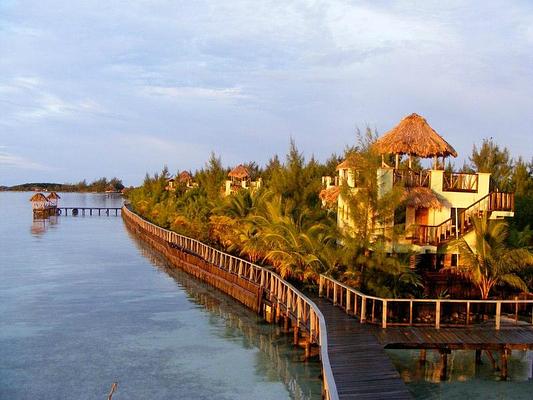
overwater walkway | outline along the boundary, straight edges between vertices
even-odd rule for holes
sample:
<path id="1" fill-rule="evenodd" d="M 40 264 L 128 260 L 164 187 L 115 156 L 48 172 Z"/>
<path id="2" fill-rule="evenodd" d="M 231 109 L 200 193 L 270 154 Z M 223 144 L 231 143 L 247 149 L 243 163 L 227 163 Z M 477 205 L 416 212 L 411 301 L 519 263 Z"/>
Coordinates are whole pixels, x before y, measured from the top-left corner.
<path id="1" fill-rule="evenodd" d="M 385 351 L 383 346 L 376 337 L 371 326 L 360 323 L 355 319 L 347 314 L 340 308 L 335 306 L 329 301 L 317 296 L 310 297 L 319 308 L 325 318 L 328 331 L 328 351 L 331 367 L 337 387 L 339 399 L 412 399 L 411 395 Z"/>

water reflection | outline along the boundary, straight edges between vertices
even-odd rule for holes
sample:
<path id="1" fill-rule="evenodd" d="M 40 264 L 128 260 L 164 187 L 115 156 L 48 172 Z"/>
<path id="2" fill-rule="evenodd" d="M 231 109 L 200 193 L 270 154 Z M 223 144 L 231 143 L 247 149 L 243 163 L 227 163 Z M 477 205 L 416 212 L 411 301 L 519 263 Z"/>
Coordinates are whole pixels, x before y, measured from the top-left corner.
<path id="1" fill-rule="evenodd" d="M 128 231 L 129 235 L 135 243 L 141 254 L 145 257 L 162 272 L 171 276 L 180 287 L 184 289 L 191 301 L 198 304 L 215 317 L 210 319 L 210 323 L 218 325 L 221 318 L 224 322 L 226 329 L 214 331 L 225 339 L 239 340 L 244 348 L 255 348 L 259 349 L 256 359 L 256 375 L 265 376 L 274 381 L 280 380 L 286 387 L 292 399 L 301 400 L 321 399 L 321 366 L 319 361 L 303 362 L 303 352 L 292 344 L 291 336 L 282 333 L 280 327 L 268 324 L 252 312 L 234 301 L 235 300 L 204 283 L 195 279 L 186 273 L 176 268 L 172 268 L 162 255 L 154 251 L 145 243 Z"/>
<path id="2" fill-rule="evenodd" d="M 448 356 L 448 372 L 446 381 L 440 381 L 441 362 L 439 352 L 427 350 L 426 361 L 420 361 L 420 350 L 386 350 L 389 356 L 415 398 L 424 399 L 458 398 L 481 399 L 530 399 L 533 385 L 528 377 L 531 370 L 531 352 L 519 351 L 513 351 L 508 363 L 509 377 L 508 381 L 500 381 L 500 371 L 496 367 L 499 361 L 498 353 L 492 353 L 495 358 L 496 364 L 492 363 L 487 353 L 483 352 L 481 365 L 475 366 L 475 351 L 453 351 Z"/>
<path id="3" fill-rule="evenodd" d="M 33 236 L 38 237 L 42 236 L 48 229 L 53 227 L 59 224 L 59 220 L 58 216 L 51 216 L 48 218 L 33 218 L 31 225 L 30 231 Z"/>

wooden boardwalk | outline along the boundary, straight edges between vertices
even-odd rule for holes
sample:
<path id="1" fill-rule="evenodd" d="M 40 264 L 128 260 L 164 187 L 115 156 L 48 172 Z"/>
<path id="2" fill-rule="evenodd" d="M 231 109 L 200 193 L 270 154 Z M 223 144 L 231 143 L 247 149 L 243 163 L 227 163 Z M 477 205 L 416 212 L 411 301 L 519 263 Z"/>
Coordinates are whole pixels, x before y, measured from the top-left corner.
<path id="1" fill-rule="evenodd" d="M 374 334 L 374 327 L 365 324 L 361 324 L 354 318 L 348 315 L 340 308 L 325 299 L 313 295 L 312 299 L 321 311 L 325 319 L 328 332 L 328 351 L 331 367 L 337 388 L 339 399 L 412 399 L 411 395 L 391 361 L 384 350 L 384 345 L 379 342 Z"/>
<path id="2" fill-rule="evenodd" d="M 517 326 L 513 325 L 504 326 L 498 331 L 482 325 L 465 328 L 444 328 L 436 329 L 429 327 L 391 327 L 384 329 L 373 327 L 373 331 L 380 343 L 388 348 L 405 349 L 438 349 L 461 350 L 501 350 L 505 348 L 513 350 L 533 350 L 533 327 L 529 325 Z"/>

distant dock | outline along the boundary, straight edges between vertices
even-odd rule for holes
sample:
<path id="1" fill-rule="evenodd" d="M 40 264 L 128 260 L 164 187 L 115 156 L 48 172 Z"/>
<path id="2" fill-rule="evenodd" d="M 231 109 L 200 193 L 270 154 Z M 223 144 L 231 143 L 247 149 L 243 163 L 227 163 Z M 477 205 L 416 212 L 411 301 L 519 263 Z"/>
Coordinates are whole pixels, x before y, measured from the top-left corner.
<path id="1" fill-rule="evenodd" d="M 33 219 L 45 219 L 54 216 L 62 215 L 67 216 L 69 215 L 74 216 L 82 215 L 83 216 L 87 215 L 91 216 L 95 215 L 102 216 L 102 215 L 109 216 L 118 216 L 121 211 L 121 207 L 78 207 L 74 206 L 66 207 L 61 207 L 57 204 L 60 197 L 57 193 L 53 192 L 46 196 L 42 193 L 36 193 L 29 199 L 32 204 Z"/>

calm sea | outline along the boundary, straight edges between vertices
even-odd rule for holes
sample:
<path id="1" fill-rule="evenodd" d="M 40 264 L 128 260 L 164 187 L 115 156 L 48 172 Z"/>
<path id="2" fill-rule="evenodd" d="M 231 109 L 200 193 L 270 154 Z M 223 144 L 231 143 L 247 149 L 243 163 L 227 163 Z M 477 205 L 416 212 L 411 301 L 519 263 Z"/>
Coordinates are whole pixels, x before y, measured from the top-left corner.
<path id="1" fill-rule="evenodd" d="M 261 322 L 254 314 L 219 292 L 179 271 L 172 270 L 152 251 L 128 233 L 120 217 L 95 216 L 59 217 L 44 221 L 32 221 L 30 193 L 5 193 L 0 193 L 0 399 L 105 399 L 113 382 L 118 382 L 118 390 L 112 399 L 319 399 L 321 391 L 319 362 L 301 362 L 302 351 L 290 345 L 291 338 L 280 333 L 278 328 Z M 121 196 L 89 194 L 61 194 L 63 206 L 121 206 Z"/>

